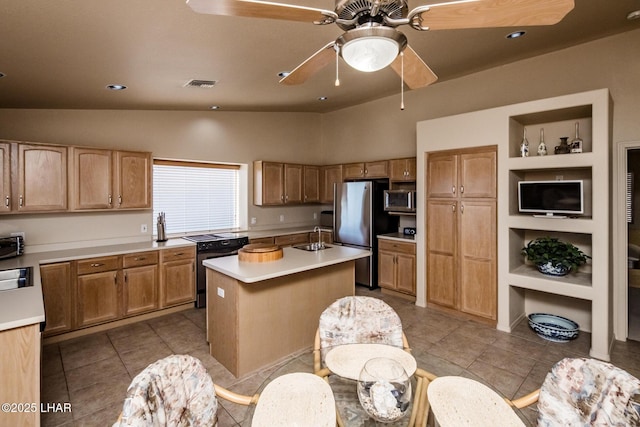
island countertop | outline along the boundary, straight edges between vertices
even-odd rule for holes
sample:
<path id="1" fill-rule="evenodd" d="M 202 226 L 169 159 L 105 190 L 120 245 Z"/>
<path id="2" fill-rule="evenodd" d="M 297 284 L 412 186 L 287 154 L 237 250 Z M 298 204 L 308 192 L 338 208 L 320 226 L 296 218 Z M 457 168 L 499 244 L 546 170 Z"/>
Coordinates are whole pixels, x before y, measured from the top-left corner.
<path id="1" fill-rule="evenodd" d="M 239 261 L 238 256 L 233 256 L 214 258 L 203 261 L 204 266 L 245 283 L 254 283 L 270 279 L 341 263 L 366 257 L 371 255 L 372 251 L 330 244 L 327 249 L 316 251 L 307 251 L 291 247 L 283 248 L 283 258 L 274 261 L 264 262 L 253 262 Z"/>

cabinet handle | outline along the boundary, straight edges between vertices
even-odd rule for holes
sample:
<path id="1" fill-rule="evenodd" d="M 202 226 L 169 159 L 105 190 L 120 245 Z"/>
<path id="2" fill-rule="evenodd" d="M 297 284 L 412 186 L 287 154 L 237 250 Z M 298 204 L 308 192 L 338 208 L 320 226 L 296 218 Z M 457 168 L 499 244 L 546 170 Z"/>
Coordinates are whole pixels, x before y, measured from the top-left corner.
<path id="1" fill-rule="evenodd" d="M 121 205 L 122 203 L 122 197 L 120 194 L 118 197 L 118 204 Z"/>
<path id="2" fill-rule="evenodd" d="M 8 209 L 10 202 L 9 204 L 10 200 L 10 198 L 8 195 L 5 199 L 5 207 L 7 207 Z"/>
<path id="3" fill-rule="evenodd" d="M 452 209 L 452 212 L 455 212 L 456 210 L 456 205 L 454 204 L 451 205 Z"/>
<path id="4" fill-rule="evenodd" d="M 181 256 L 185 254 L 181 252 L 182 253 L 176 253 L 172 255 L 174 256 Z"/>
<path id="5" fill-rule="evenodd" d="M 112 196 L 110 193 L 108 196 L 108 205 L 111 206 L 112 204 Z"/>
<path id="6" fill-rule="evenodd" d="M 464 186 L 460 186 L 460 192 L 461 194 L 464 193 Z"/>
<path id="7" fill-rule="evenodd" d="M 22 207 L 23 207 L 23 197 L 21 194 L 19 197 L 19 206 Z"/>
<path id="8" fill-rule="evenodd" d="M 463 215 L 464 212 L 464 205 L 461 204 L 460 210 Z"/>
<path id="9" fill-rule="evenodd" d="M 452 193 L 455 194 L 456 194 L 456 187 L 454 186 L 452 186 Z"/>
<path id="10" fill-rule="evenodd" d="M 137 257 L 135 258 L 134 259 L 134 260 L 139 261 L 143 261 L 147 258 L 145 257 Z"/>
<path id="11" fill-rule="evenodd" d="M 90 266 L 93 267 L 100 267 L 104 265 L 103 263 L 91 263 Z"/>
<path id="12" fill-rule="evenodd" d="M 124 275 L 124 282 L 127 283 L 128 281 L 128 275 L 126 272 Z"/>
<path id="13" fill-rule="evenodd" d="M 117 273 L 114 273 L 113 277 L 114 279 L 114 285 L 116 285 L 116 287 L 118 283 L 117 278 Z"/>

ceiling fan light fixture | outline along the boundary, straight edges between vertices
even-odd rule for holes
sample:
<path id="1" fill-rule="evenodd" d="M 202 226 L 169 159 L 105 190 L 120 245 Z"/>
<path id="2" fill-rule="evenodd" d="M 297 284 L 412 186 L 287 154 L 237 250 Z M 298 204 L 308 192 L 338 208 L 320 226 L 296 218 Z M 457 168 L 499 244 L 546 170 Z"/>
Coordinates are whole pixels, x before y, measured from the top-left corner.
<path id="1" fill-rule="evenodd" d="M 344 33 L 336 42 L 340 47 L 340 54 L 348 65 L 357 70 L 365 72 L 373 72 L 384 68 L 391 64 L 402 50 L 406 47 L 407 41 L 406 36 L 393 28 L 380 26 L 367 26 L 357 28 Z"/>

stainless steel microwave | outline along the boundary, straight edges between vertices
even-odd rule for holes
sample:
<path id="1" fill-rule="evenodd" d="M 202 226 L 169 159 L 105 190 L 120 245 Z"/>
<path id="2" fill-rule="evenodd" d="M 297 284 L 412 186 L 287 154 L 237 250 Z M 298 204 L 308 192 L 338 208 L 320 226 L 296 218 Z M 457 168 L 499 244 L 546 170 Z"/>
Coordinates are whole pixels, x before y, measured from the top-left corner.
<path id="1" fill-rule="evenodd" d="M 401 212 L 416 213 L 416 192 L 412 190 L 386 190 L 384 193 L 384 210 L 390 212 Z"/>
<path id="2" fill-rule="evenodd" d="M 22 255 L 24 251 L 24 240 L 22 236 L 10 236 L 4 237 L 0 236 L 0 259 L 10 258 L 17 256 Z"/>

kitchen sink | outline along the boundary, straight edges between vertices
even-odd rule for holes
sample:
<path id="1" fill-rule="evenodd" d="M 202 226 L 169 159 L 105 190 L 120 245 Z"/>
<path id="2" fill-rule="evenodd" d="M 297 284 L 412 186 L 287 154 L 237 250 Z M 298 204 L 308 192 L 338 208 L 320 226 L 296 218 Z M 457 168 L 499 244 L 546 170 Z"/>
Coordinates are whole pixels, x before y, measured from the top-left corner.
<path id="1" fill-rule="evenodd" d="M 310 244 L 294 246 L 294 248 L 309 251 L 317 251 L 327 249 L 332 247 L 328 245 L 315 243 Z"/>
<path id="2" fill-rule="evenodd" d="M 7 290 L 15 289 L 24 287 L 33 286 L 31 270 L 32 270 L 32 267 L 25 267 L 23 268 L 18 268 L 0 271 L 0 291 Z"/>

